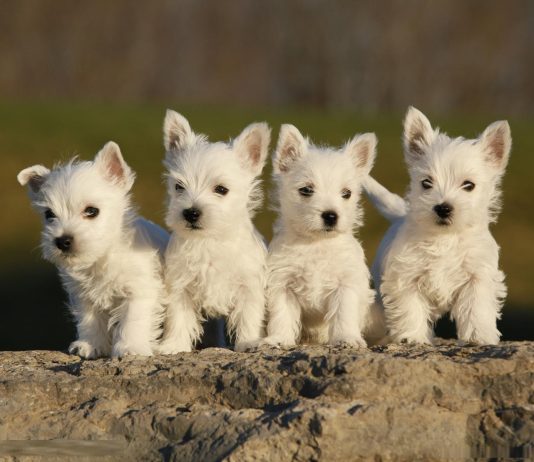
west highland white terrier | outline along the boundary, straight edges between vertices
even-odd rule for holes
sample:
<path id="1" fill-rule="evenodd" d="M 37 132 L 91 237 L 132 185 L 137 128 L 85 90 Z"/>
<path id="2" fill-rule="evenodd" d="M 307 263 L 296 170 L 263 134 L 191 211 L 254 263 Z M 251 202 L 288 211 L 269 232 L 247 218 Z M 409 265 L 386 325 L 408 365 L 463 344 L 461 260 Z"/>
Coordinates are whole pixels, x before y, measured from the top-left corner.
<path id="1" fill-rule="evenodd" d="M 262 343 L 288 346 L 303 341 L 335 344 L 342 342 L 359 346 L 367 346 L 362 334 L 370 325 L 369 307 L 374 297 L 374 291 L 370 289 L 370 274 L 365 262 L 363 249 L 352 233 L 361 224 L 362 214 L 359 204 L 362 180 L 367 176 L 374 162 L 377 140 L 373 133 L 357 135 L 340 150 L 315 146 L 292 125 L 283 125 L 273 160 L 273 177 L 277 186 L 275 207 L 279 215 L 275 227 L 275 236 L 269 248 L 267 264 L 268 335 Z"/>
<path id="2" fill-rule="evenodd" d="M 448 311 L 456 324 L 458 338 L 462 341 L 479 344 L 497 344 L 501 335 L 496 326 L 506 293 L 503 272 L 498 269 L 499 247 L 489 231 L 489 224 L 496 221 L 500 203 L 500 183 L 508 161 L 511 148 L 511 135 L 508 123 L 503 121 L 493 123 L 476 139 L 452 138 L 432 128 L 430 122 L 420 111 L 412 107 L 408 110 L 404 123 L 404 153 L 410 176 L 410 184 L 406 201 L 391 193 L 370 177 L 365 184 L 366 191 L 376 206 L 392 223 L 381 244 L 372 269 L 373 278 L 380 295 L 391 340 L 424 343 L 431 343 L 433 338 L 433 324 Z"/>
<path id="3" fill-rule="evenodd" d="M 169 235 L 156 225 L 137 216 L 131 205 L 129 192 L 136 176 L 125 162 L 117 144 L 109 141 L 91 162 L 73 161 L 51 169 L 38 165 L 21 170 L 17 180 L 23 185 L 28 185 L 32 204 L 44 220 L 41 241 L 44 258 L 56 264 L 64 287 L 69 297 L 69 306 L 76 323 L 78 339 L 70 345 L 69 352 L 85 358 L 94 358 L 104 356 L 151 355 L 161 331 L 160 327 L 163 319 L 163 301 L 162 256 Z"/>
<path id="4" fill-rule="evenodd" d="M 166 283 L 169 295 L 169 302 L 163 339 L 160 351 L 167 354 L 191 350 L 202 334 L 201 321 L 205 318 L 226 317 L 230 335 L 235 338 L 235 350 L 242 350 L 257 344 L 262 336 L 265 306 L 265 269 L 266 247 L 251 219 L 256 208 L 261 202 L 260 184 L 258 179 L 266 160 L 270 138 L 270 128 L 264 123 L 250 124 L 232 143 L 209 142 L 204 135 L 193 133 L 186 118 L 168 109 L 164 123 L 165 164 L 168 189 L 168 208 L 165 222 L 173 231 L 165 257 L 166 265 Z"/>

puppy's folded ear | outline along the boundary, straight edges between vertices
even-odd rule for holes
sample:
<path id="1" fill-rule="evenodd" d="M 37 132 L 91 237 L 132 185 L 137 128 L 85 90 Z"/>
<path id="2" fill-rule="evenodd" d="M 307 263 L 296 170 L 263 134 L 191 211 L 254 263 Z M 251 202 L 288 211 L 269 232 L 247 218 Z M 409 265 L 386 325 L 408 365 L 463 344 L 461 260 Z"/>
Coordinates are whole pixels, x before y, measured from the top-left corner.
<path id="1" fill-rule="evenodd" d="M 106 179 L 111 182 L 119 185 L 129 191 L 133 185 L 135 178 L 135 174 L 126 163 L 124 160 L 119 147 L 115 142 L 109 140 L 97 154 L 94 160 L 95 166 L 100 169 L 101 172 Z"/>
<path id="2" fill-rule="evenodd" d="M 46 179 L 50 173 L 49 169 L 41 165 L 35 165 L 22 170 L 17 176 L 17 179 L 22 186 L 24 186 L 28 184 L 32 193 L 38 193 Z"/>
<path id="3" fill-rule="evenodd" d="M 415 161 L 426 153 L 426 149 L 431 145 L 435 138 L 436 134 L 431 125 L 427 117 L 421 112 L 410 105 L 406 114 L 404 121 L 404 127 L 403 140 L 405 156 L 408 163 Z"/>
<path id="4" fill-rule="evenodd" d="M 244 168 L 255 176 L 260 174 L 264 166 L 268 153 L 268 149 L 270 142 L 270 127 L 265 123 L 253 123 L 246 127 L 238 137 L 233 141 L 232 146 L 238 156 L 241 163 Z"/>
<path id="5" fill-rule="evenodd" d="M 303 156 L 306 151 L 307 145 L 307 141 L 296 127 L 290 124 L 283 124 L 281 127 L 277 147 L 273 159 L 273 171 L 277 174 L 289 172 L 292 164 Z"/>
<path id="6" fill-rule="evenodd" d="M 366 134 L 357 135 L 347 143 L 344 150 L 352 159 L 358 171 L 363 171 L 366 176 L 371 170 L 376 156 L 377 136 L 373 133 L 364 133 Z"/>
<path id="7" fill-rule="evenodd" d="M 500 171 L 504 170 L 508 162 L 512 144 L 512 140 L 510 127 L 507 121 L 497 121 L 488 126 L 479 138 L 479 142 L 483 150 L 486 159 L 492 166 Z"/>
<path id="8" fill-rule="evenodd" d="M 164 121 L 163 130 L 163 140 L 166 151 L 173 151 L 182 149 L 193 142 L 195 138 L 195 135 L 192 130 L 187 119 L 177 112 L 169 109 L 167 109 Z"/>

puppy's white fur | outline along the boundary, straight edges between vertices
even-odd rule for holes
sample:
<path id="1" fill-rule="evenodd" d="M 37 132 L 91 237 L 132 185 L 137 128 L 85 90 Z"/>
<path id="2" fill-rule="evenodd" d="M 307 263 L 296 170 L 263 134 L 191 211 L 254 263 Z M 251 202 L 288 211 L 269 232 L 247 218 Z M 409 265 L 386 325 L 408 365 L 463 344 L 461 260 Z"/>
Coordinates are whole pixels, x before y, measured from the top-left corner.
<path id="1" fill-rule="evenodd" d="M 411 180 L 406 201 L 388 191 L 371 178 L 366 180 L 365 187 L 373 202 L 393 224 L 383 239 L 372 269 L 373 277 L 380 294 L 391 339 L 397 342 L 403 340 L 421 343 L 431 343 L 433 338 L 432 324 L 448 311 L 456 323 L 458 338 L 463 341 L 481 344 L 496 344 L 501 336 L 496 325 L 506 293 L 503 274 L 498 267 L 499 247 L 489 231 L 489 224 L 495 221 L 499 208 L 501 179 L 507 164 L 511 148 L 511 136 L 508 122 L 502 121 L 493 123 L 476 139 L 452 138 L 432 128 L 427 118 L 415 108 L 409 108 L 404 123 L 404 153 Z M 441 219 L 434 208 L 444 203 L 452 208 L 452 215 Z"/>
<path id="2" fill-rule="evenodd" d="M 193 133 L 187 120 L 176 112 L 168 110 L 164 124 L 165 166 L 167 170 L 168 204 L 166 223 L 173 230 L 166 256 L 166 283 L 170 298 L 163 340 L 159 350 L 167 354 L 190 350 L 202 334 L 201 320 L 205 317 L 226 317 L 230 333 L 235 339 L 236 350 L 241 350 L 257 344 L 262 334 L 264 315 L 265 264 L 266 248 L 251 219 L 254 211 L 261 201 L 258 177 L 266 160 L 271 131 L 265 123 L 250 124 L 232 143 L 209 142 L 205 136 Z M 186 220 L 183 212 L 194 208 L 201 214 L 197 222 L 191 223 Z"/>
<path id="3" fill-rule="evenodd" d="M 275 228 L 275 236 L 269 248 L 267 293 L 268 301 L 268 337 L 263 341 L 269 344 L 292 345 L 299 341 L 338 343 L 343 342 L 360 346 L 366 345 L 362 335 L 369 321 L 369 307 L 375 293 L 370 289 L 370 277 L 361 245 L 353 236 L 354 229 L 361 224 L 361 211 L 359 201 L 362 180 L 369 172 L 374 161 L 377 140 L 374 134 L 357 135 L 340 150 L 314 146 L 293 125 L 282 125 L 278 145 L 273 159 L 274 179 L 277 185 L 276 198 L 279 216 Z M 333 227 L 321 217 L 324 212 L 337 214 L 337 221 Z"/>
<path id="4" fill-rule="evenodd" d="M 163 313 L 163 287 L 161 258 L 169 235 L 156 225 L 137 216 L 131 205 L 129 192 L 136 177 L 124 160 L 117 144 L 109 141 L 91 162 L 73 161 L 50 170 L 38 164 L 19 172 L 18 179 L 22 185 L 28 185 L 32 204 L 44 220 L 41 241 L 44 258 L 57 265 L 62 283 L 69 296 L 69 306 L 76 323 L 78 339 L 70 345 L 69 351 L 85 358 L 108 356 L 120 357 L 128 354 L 151 355 L 159 334 Z M 66 236 L 72 237 L 72 245 L 69 251 L 62 251 L 56 245 L 56 239 Z M 92 218 L 87 215 L 87 207 L 98 208 L 98 215 Z"/>

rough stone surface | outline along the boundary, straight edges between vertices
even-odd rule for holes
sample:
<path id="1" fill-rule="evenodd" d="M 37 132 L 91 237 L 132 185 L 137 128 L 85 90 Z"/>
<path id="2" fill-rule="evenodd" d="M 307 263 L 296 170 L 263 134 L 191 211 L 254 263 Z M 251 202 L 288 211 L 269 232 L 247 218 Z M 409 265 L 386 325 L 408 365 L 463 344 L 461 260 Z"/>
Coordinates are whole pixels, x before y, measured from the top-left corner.
<path id="1" fill-rule="evenodd" d="M 534 342 L 507 342 L 491 347 L 460 346 L 453 342 L 442 342 L 435 346 L 392 345 L 364 350 L 343 347 L 305 346 L 285 350 L 269 348 L 247 353 L 211 348 L 192 353 L 164 357 L 85 361 L 58 351 L 0 352 L 0 440 L 34 440 L 22 442 L 0 442 L 0 458 L 8 456 L 55 454 L 58 460 L 77 459 L 75 454 L 102 455 L 98 460 L 247 461 L 268 461 L 353 460 L 357 461 L 446 460 L 486 457 L 534 459 Z M 37 440 L 72 440 L 41 443 Z"/>

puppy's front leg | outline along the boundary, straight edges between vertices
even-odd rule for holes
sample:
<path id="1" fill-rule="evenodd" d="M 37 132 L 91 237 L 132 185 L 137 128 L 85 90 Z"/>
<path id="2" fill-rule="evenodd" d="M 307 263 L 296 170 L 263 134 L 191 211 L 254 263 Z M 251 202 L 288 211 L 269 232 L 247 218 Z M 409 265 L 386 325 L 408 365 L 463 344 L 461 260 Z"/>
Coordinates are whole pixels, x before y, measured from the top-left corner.
<path id="1" fill-rule="evenodd" d="M 252 287 L 243 287 L 236 302 L 236 304 L 228 319 L 228 323 L 230 331 L 235 333 L 235 351 L 243 351 L 248 348 L 257 346 L 261 338 L 264 319 L 265 307 L 264 289 L 259 285 Z"/>
<path id="2" fill-rule="evenodd" d="M 296 344 L 300 337 L 301 331 L 301 307 L 293 291 L 288 288 L 280 288 L 275 290 L 273 289 L 268 300 L 268 315 L 269 319 L 267 327 L 267 337 L 263 339 L 262 343 L 274 345 L 291 346 Z"/>
<path id="3" fill-rule="evenodd" d="M 504 276 L 500 271 L 495 279 L 488 278 L 484 279 L 478 278 L 474 275 L 471 279 L 460 291 L 452 311 L 452 316 L 456 322 L 458 338 L 465 342 L 480 344 L 495 344 L 499 343 L 500 333 L 497 328 L 497 319 L 499 319 L 502 302 L 506 294 L 506 288 L 503 282 Z"/>
<path id="4" fill-rule="evenodd" d="M 85 306 L 81 301 L 76 301 L 71 303 L 71 311 L 76 321 L 78 339 L 71 343 L 68 350 L 70 354 L 76 354 L 83 358 L 92 359 L 104 356 L 109 356 L 111 348 L 108 330 L 107 318 L 101 313 L 89 306 Z"/>
<path id="5" fill-rule="evenodd" d="M 328 297 L 327 304 L 327 313 L 325 318 L 329 323 L 329 343 L 334 344 L 342 342 L 357 346 L 366 347 L 366 343 L 361 334 L 361 330 L 369 308 L 369 303 L 361 299 L 356 290 L 350 287 L 340 287 Z"/>
<path id="6" fill-rule="evenodd" d="M 113 357 L 122 357 L 126 355 L 152 356 L 151 333 L 154 327 L 154 311 L 157 306 L 157 294 L 148 297 L 146 291 L 143 297 L 135 297 L 129 302 L 116 327 L 113 343 L 112 354 Z"/>
<path id="7" fill-rule="evenodd" d="M 427 344 L 432 344 L 433 334 L 430 322 L 430 308 L 421 295 L 416 287 L 408 286 L 398 292 L 388 291 L 387 287 L 381 287 L 387 327 L 392 341 L 398 343 L 404 341 Z"/>
<path id="8" fill-rule="evenodd" d="M 178 295 L 171 297 L 171 301 L 167 309 L 167 314 L 162 342 L 158 347 L 158 351 L 163 354 L 173 354 L 181 352 L 190 352 L 195 342 L 200 339 L 202 332 L 202 327 L 200 322 L 199 315 L 191 298 L 184 290 Z"/>

